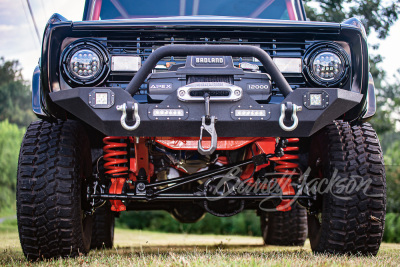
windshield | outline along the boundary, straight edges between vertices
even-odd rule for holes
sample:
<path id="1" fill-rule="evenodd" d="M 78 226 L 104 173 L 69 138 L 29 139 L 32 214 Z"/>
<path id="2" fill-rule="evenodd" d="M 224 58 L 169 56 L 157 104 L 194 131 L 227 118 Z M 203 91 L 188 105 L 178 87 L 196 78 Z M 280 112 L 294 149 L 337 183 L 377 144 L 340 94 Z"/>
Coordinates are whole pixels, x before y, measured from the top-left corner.
<path id="1" fill-rule="evenodd" d="M 195 16 L 199 15 L 218 16 L 243 17 L 250 18 L 289 20 L 297 20 L 295 9 L 292 0 L 95 0 L 92 18 L 93 20 L 124 19 L 157 17 L 180 16 Z"/>

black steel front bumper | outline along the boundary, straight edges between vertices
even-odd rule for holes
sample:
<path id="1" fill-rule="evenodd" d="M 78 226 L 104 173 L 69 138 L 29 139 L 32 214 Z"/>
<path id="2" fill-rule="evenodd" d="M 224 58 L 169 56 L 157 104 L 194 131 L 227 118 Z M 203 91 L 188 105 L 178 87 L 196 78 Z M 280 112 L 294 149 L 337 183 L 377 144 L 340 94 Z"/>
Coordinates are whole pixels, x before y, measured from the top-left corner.
<path id="1" fill-rule="evenodd" d="M 215 129 L 219 137 L 268 137 L 272 136 L 289 137 L 308 137 L 342 115 L 362 101 L 362 94 L 334 88 L 298 88 L 294 92 L 269 55 L 263 50 L 254 46 L 242 45 L 172 45 L 159 48 L 148 57 L 142 67 L 135 75 L 125 90 L 120 88 L 89 88 L 85 87 L 59 91 L 50 93 L 51 100 L 67 111 L 106 135 L 113 136 L 141 136 L 152 137 L 159 136 L 182 137 L 192 137 L 199 136 L 203 116 L 207 115 L 204 102 L 181 102 L 176 94 L 172 94 L 159 104 L 138 104 L 136 122 L 140 121 L 139 127 L 132 131 L 124 129 L 121 125 L 121 112 L 115 108 L 126 103 L 131 111 L 135 101 L 132 97 L 143 83 L 158 61 L 167 56 L 209 55 L 232 56 L 248 56 L 257 58 L 262 64 L 285 98 L 281 104 L 259 104 L 248 95 L 244 89 L 239 101 L 231 101 L 211 102 L 209 107 L 210 111 L 210 116 L 214 116 L 217 121 Z M 153 115 L 153 109 L 180 109 L 184 111 L 184 115 L 179 117 L 157 116 Z M 290 131 L 284 128 L 293 124 L 292 119 L 297 120 L 289 112 L 282 112 L 282 104 L 290 111 L 292 107 L 298 106 L 301 111 L 297 112 L 298 126 Z M 100 92 L 107 93 L 108 100 L 106 105 L 94 105 L 95 95 Z M 264 116 L 237 116 L 235 110 L 263 111 Z M 310 105 L 310 94 L 321 94 L 320 105 Z M 283 113 L 286 121 L 283 126 L 278 123 Z M 127 117 L 133 119 L 133 112 Z"/>
<path id="2" fill-rule="evenodd" d="M 289 102 L 302 107 L 302 111 L 296 113 L 299 121 L 297 128 L 292 131 L 284 131 L 279 124 L 279 118 L 281 114 L 281 105 L 277 104 L 259 104 L 244 93 L 242 100 L 235 102 L 211 102 L 210 107 L 210 113 L 217 118 L 216 131 L 219 137 L 267 137 L 271 136 L 290 137 L 306 137 L 311 135 L 348 111 L 362 100 L 362 94 L 351 92 L 341 89 L 332 88 L 326 89 L 300 88 L 295 90 L 286 97 L 281 104 L 285 104 Z M 108 108 L 95 108 L 91 106 L 92 97 L 88 96 L 97 88 L 77 88 L 50 93 L 52 101 L 67 111 L 104 134 L 111 136 L 145 136 L 149 137 L 162 136 L 171 136 L 192 137 L 199 136 L 201 123 L 201 118 L 205 113 L 205 103 L 189 103 L 179 101 L 176 95 L 172 95 L 160 104 L 139 104 L 138 113 L 140 117 L 140 125 L 136 130 L 132 131 L 125 130 L 121 125 L 120 119 L 122 114 L 115 107 L 133 100 L 132 96 L 126 91 L 120 88 L 107 88 L 114 96 L 114 104 Z M 151 111 L 155 108 L 180 108 L 185 110 L 185 116 L 181 118 L 154 117 Z M 326 107 L 318 109 L 311 109 L 306 107 L 310 93 L 321 93 L 328 96 Z M 266 110 L 266 116 L 261 119 L 261 117 L 234 117 L 235 109 Z M 293 122 L 287 119 L 284 124 L 290 126 Z"/>

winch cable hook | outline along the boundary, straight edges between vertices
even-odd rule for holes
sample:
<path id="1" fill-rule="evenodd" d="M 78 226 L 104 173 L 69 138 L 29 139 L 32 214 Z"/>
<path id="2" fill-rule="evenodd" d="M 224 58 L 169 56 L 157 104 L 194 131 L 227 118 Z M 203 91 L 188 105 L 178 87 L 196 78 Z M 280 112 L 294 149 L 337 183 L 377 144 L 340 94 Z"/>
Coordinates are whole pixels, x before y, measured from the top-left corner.
<path id="1" fill-rule="evenodd" d="M 198 152 L 202 155 L 211 155 L 217 148 L 217 139 L 218 139 L 215 127 L 215 124 L 217 120 L 215 116 L 210 116 L 210 97 L 209 93 L 205 93 L 204 95 L 205 105 L 205 111 L 206 115 L 202 117 L 202 124 L 200 128 L 200 138 L 198 142 Z M 211 137 L 211 143 L 209 148 L 208 149 L 204 149 L 202 145 L 203 132 L 204 130 L 208 132 Z"/>

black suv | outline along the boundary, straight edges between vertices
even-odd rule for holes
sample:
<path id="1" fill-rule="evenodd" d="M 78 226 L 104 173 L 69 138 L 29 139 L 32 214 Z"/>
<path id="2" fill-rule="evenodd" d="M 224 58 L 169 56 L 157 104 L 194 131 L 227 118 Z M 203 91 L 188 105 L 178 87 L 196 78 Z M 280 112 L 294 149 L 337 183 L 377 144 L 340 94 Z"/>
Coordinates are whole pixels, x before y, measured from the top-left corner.
<path id="1" fill-rule="evenodd" d="M 366 121 L 375 114 L 374 86 L 369 70 L 365 29 L 356 18 L 339 23 L 308 22 L 300 0 L 164 0 L 86 0 L 83 21 L 73 22 L 56 13 L 51 17 L 45 29 L 40 63 L 33 75 L 33 109 L 40 120 L 29 125 L 22 144 L 19 161 L 17 196 L 18 227 L 24 254 L 30 259 L 76 256 L 93 248 L 113 247 L 114 217 L 124 210 L 167 210 L 181 223 L 192 223 L 201 220 L 206 212 L 223 217 L 232 216 L 246 209 L 255 210 L 260 216 L 264 243 L 276 245 L 303 245 L 308 234 L 313 252 L 376 255 L 381 244 L 385 218 L 386 185 L 382 151 L 375 131 Z"/>

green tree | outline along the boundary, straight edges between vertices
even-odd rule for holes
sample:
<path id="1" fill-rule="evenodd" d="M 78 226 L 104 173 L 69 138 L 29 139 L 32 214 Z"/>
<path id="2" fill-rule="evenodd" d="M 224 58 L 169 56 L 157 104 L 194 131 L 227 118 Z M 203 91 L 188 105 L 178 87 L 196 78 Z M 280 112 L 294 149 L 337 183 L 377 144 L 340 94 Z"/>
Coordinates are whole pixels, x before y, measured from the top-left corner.
<path id="1" fill-rule="evenodd" d="M 1 122 L 0 123 L 0 192 L 1 190 L 0 199 L 0 212 L 4 209 L 10 208 L 14 208 L 15 199 L 16 181 L 17 167 L 18 157 L 20 146 L 25 130 L 24 128 L 18 128 L 16 124 L 11 124 L 6 120 Z"/>
<path id="2" fill-rule="evenodd" d="M 396 122 L 398 122 L 400 114 L 400 99 L 398 98 L 400 91 L 400 69 L 398 74 L 393 78 L 395 78 L 394 82 L 388 83 L 385 82 L 376 84 L 377 104 L 377 111 L 376 115 L 372 118 L 371 122 L 381 138 L 395 131 Z"/>
<path id="3" fill-rule="evenodd" d="M 22 77 L 18 61 L 5 61 L 4 58 L 0 58 L 0 121 L 8 119 L 10 123 L 14 123 L 21 127 L 28 126 L 31 121 L 35 118 L 31 108 L 31 92 L 28 86 Z"/>
<path id="4" fill-rule="evenodd" d="M 372 30 L 378 33 L 378 37 L 382 39 L 386 38 L 392 25 L 398 18 L 398 13 L 400 10 L 400 1 L 364 0 L 323 0 L 319 1 L 305 0 L 305 8 L 307 17 L 314 21 L 320 21 L 341 22 L 346 19 L 353 17 L 359 17 L 365 28 L 368 36 Z"/>
<path id="5" fill-rule="evenodd" d="M 386 150 L 385 157 L 385 166 L 387 181 L 387 212 L 400 213 L 400 203 L 399 199 L 400 193 L 400 140 L 392 142 L 390 147 Z"/>

